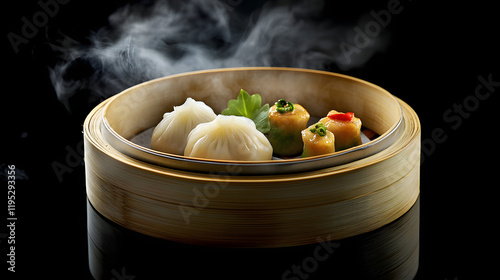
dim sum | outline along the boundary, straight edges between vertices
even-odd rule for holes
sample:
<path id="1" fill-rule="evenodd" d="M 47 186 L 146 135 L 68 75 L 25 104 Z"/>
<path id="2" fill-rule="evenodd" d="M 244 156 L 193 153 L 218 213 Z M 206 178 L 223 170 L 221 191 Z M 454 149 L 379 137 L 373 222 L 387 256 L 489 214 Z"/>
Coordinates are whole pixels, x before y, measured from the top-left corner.
<path id="1" fill-rule="evenodd" d="M 268 160 L 272 160 L 273 149 L 269 141 L 261 132 L 256 129 L 256 125 L 251 119 L 241 116 L 232 116 L 218 115 L 213 121 L 200 124 L 189 133 L 187 144 L 184 152 L 184 156 L 212 159 L 227 160 L 236 160 L 249 161 Z"/>
<path id="2" fill-rule="evenodd" d="M 290 156 L 302 153 L 303 143 L 301 133 L 307 126 L 310 116 L 308 112 L 300 105 L 296 104 L 281 99 L 269 109 L 270 130 L 268 136 L 269 140 L 272 145 L 275 154 L 281 156 Z"/>
<path id="3" fill-rule="evenodd" d="M 322 122 L 312 125 L 301 132 L 302 136 L 303 144 L 304 142 L 302 157 L 307 157 L 333 153 L 335 152 L 335 137 L 333 133 L 327 130 L 327 129 Z"/>
<path id="4" fill-rule="evenodd" d="M 154 129 L 151 141 L 151 147 L 156 150 L 173 154 L 182 155 L 186 146 L 188 135 L 198 124 L 214 120 L 217 116 L 211 108 L 201 101 L 196 101 L 191 98 L 187 98 L 184 104 L 180 106 L 174 106 L 174 110 L 171 112 L 165 113 L 162 120 Z"/>
<path id="5" fill-rule="evenodd" d="M 326 117 L 323 118 L 319 121 L 324 124 L 328 131 L 330 131 L 334 134 L 335 138 L 335 150 L 339 151 L 353 147 L 361 144 L 361 126 L 362 124 L 359 118 L 354 117 L 354 113 L 350 112 L 346 113 L 342 113 L 335 110 L 331 110 Z"/>

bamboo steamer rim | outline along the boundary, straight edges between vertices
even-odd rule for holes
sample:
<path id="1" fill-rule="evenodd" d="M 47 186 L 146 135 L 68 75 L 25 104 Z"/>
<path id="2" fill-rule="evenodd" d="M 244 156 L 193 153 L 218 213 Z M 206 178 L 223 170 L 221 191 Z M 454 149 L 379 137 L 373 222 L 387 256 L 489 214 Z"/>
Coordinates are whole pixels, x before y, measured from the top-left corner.
<path id="1" fill-rule="evenodd" d="M 237 166 L 242 168 L 240 176 L 260 174 L 273 175 L 283 173 L 294 173 L 321 169 L 327 167 L 348 163 L 379 152 L 392 144 L 402 131 L 403 111 L 397 99 L 391 93 L 377 85 L 364 80 L 343 74 L 308 69 L 281 67 L 238 67 L 187 72 L 159 78 L 136 85 L 110 98 L 103 109 L 103 130 L 106 140 L 120 152 L 143 161 L 170 168 L 207 173 L 213 170 L 219 171 L 228 166 Z M 135 90 L 168 80 L 184 77 L 209 74 L 216 74 L 232 72 L 244 72 L 246 71 L 254 72 L 271 71 L 288 73 L 311 74 L 334 77 L 351 81 L 355 83 L 362 84 L 374 89 L 380 94 L 384 94 L 388 99 L 393 101 L 396 108 L 391 114 L 399 116 L 398 120 L 372 141 L 341 151 L 330 154 L 310 157 L 278 160 L 254 161 L 221 160 L 189 157 L 157 151 L 134 143 L 116 131 L 108 119 L 110 108 L 117 100 L 134 94 Z M 268 167 L 272 167 L 271 171 L 266 171 Z M 259 171 L 252 171 L 254 167 Z M 291 171 L 285 171 L 288 167 Z"/>
<path id="2" fill-rule="evenodd" d="M 206 174 L 181 170 L 173 169 L 143 162 L 122 154 L 116 150 L 102 139 L 103 143 L 94 142 L 95 138 L 90 138 L 86 136 L 89 135 L 97 136 L 101 127 L 92 127 L 92 120 L 102 120 L 103 113 L 103 108 L 111 100 L 106 100 L 101 104 L 94 108 L 89 115 L 84 124 L 84 130 L 87 140 L 94 143 L 96 148 L 117 160 L 139 169 L 150 172 L 168 176 L 176 177 L 182 179 L 196 180 L 210 182 L 216 182 L 221 181 L 214 177 L 205 176 Z M 344 166 L 340 166 L 325 169 L 318 171 L 312 171 L 300 173 L 301 177 L 291 176 L 288 174 L 280 174 L 264 176 L 229 176 L 231 182 L 248 183 L 271 182 L 281 182 L 313 179 L 357 170 L 383 161 L 397 154 L 393 152 L 380 157 L 376 157 L 369 161 L 356 162 L 355 164 L 348 164 Z M 420 133 L 420 124 L 417 118 L 418 125 L 415 126 L 416 130 L 408 137 L 419 137 Z M 397 99 L 400 103 L 404 101 Z"/>

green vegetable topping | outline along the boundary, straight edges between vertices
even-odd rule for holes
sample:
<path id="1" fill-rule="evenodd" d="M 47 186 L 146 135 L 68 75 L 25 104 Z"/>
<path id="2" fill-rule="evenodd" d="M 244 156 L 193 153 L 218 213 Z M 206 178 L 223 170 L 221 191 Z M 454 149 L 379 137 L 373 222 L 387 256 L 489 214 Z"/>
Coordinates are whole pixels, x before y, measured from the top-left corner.
<path id="1" fill-rule="evenodd" d="M 325 125 L 323 123 L 319 123 L 315 125 L 316 126 L 310 129 L 310 130 L 312 133 L 316 133 L 320 136 L 326 136 L 327 128 L 323 126 Z"/>
<path id="2" fill-rule="evenodd" d="M 255 123 L 256 127 L 260 132 L 265 133 L 269 132 L 270 128 L 269 115 L 269 104 L 265 104 L 261 106 L 262 101 L 260 94 L 255 94 L 251 95 L 245 91 L 246 90 L 241 89 L 238 95 L 237 99 L 232 99 L 228 101 L 228 107 L 220 113 L 223 115 L 229 115 L 242 116 L 246 117 L 250 119 Z"/>
<path id="3" fill-rule="evenodd" d="M 280 99 L 275 103 L 277 107 L 276 110 L 276 111 L 280 113 L 290 112 L 294 110 L 294 104 L 283 99 Z"/>

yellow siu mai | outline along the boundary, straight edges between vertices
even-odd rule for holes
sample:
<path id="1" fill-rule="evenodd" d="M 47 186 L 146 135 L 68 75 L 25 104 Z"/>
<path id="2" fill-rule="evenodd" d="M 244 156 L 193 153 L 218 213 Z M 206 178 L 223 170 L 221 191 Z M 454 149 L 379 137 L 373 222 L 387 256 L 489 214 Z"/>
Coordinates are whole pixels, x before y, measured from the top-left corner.
<path id="1" fill-rule="evenodd" d="M 302 157 L 308 157 L 327 154 L 335 152 L 335 137 L 333 133 L 327 130 L 323 123 L 318 123 L 308 127 L 301 132 L 304 145 L 303 146 L 303 150 Z"/>
<path id="2" fill-rule="evenodd" d="M 303 145 L 301 137 L 301 131 L 305 129 L 310 116 L 306 109 L 302 106 L 298 104 L 294 104 L 281 99 L 277 103 L 270 108 L 269 112 L 270 130 L 268 134 L 268 138 L 273 148 L 274 154 L 281 156 L 291 156 L 299 154 L 302 152 Z"/>
<path id="3" fill-rule="evenodd" d="M 360 119 L 355 117 L 353 112 L 349 112 L 345 113 L 339 112 L 335 110 L 331 110 L 326 117 L 323 118 L 319 121 L 324 124 L 328 131 L 330 131 L 334 134 L 335 138 L 335 150 L 338 151 L 344 150 L 361 144 L 361 127 L 362 123 Z"/>

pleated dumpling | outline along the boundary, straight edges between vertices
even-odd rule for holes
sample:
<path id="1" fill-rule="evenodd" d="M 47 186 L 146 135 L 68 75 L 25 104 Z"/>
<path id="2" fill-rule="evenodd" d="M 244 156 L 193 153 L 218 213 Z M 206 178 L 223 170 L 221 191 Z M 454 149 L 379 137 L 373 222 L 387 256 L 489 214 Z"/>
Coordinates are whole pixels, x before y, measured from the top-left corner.
<path id="1" fill-rule="evenodd" d="M 154 130 L 151 141 L 151 148 L 160 151 L 174 154 L 183 155 L 189 133 L 190 133 L 198 124 L 213 121 L 217 116 L 211 108 L 201 101 L 196 101 L 191 98 L 187 98 L 184 104 L 180 106 L 174 106 L 174 110 L 171 112 L 165 113 L 161 121 Z"/>
<path id="2" fill-rule="evenodd" d="M 230 160 L 254 161 L 263 160 L 272 160 L 273 149 L 268 139 L 262 133 L 257 130 L 253 121 L 245 117 L 239 116 L 232 116 L 218 115 L 216 119 L 210 122 L 201 124 L 194 128 L 189 135 L 187 144 L 183 154 L 186 156 L 209 159 Z"/>

